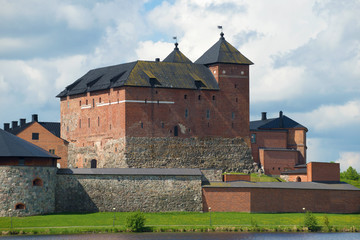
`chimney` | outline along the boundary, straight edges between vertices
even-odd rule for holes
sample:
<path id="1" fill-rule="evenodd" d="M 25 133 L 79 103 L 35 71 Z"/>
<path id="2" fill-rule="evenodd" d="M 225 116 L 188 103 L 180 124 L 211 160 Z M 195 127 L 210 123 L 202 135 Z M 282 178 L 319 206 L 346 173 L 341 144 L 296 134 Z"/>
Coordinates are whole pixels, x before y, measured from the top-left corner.
<path id="1" fill-rule="evenodd" d="M 283 120 L 283 113 L 281 110 L 279 113 L 279 127 L 282 128 L 284 127 Z"/>
<path id="2" fill-rule="evenodd" d="M 262 116 L 261 120 L 267 120 L 267 112 L 262 112 L 262 114 L 261 112 Z"/>
<path id="3" fill-rule="evenodd" d="M 12 128 L 13 130 L 18 127 L 18 122 L 16 121 L 12 121 Z"/>
<path id="4" fill-rule="evenodd" d="M 20 119 L 20 127 L 23 127 L 26 123 L 26 119 Z"/>
<path id="5" fill-rule="evenodd" d="M 160 58 L 155 58 L 155 62 L 160 62 Z"/>
<path id="6" fill-rule="evenodd" d="M 32 122 L 38 122 L 38 115 L 37 114 L 33 114 L 32 117 Z"/>
<path id="7" fill-rule="evenodd" d="M 8 123 L 4 123 L 4 129 L 5 131 L 9 131 L 10 129 L 10 124 Z"/>

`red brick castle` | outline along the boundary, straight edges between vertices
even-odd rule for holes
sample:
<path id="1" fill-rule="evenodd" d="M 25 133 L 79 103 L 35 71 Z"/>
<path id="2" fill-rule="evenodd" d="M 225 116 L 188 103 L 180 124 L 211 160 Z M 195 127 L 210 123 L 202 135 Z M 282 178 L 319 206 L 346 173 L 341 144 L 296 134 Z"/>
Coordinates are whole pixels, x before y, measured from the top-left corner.
<path id="1" fill-rule="evenodd" d="M 223 32 L 220 39 L 193 64 L 179 49 L 176 42 L 175 49 L 161 62 L 158 58 L 154 61 L 139 61 L 101 68 L 92 70 L 70 85 L 57 96 L 61 101 L 61 136 L 70 142 L 68 161 L 70 167 L 93 167 L 185 167 L 216 168 L 226 170 L 241 170 L 252 167 L 252 159 L 250 147 L 249 108 L 249 66 L 254 64 L 225 40 Z"/>

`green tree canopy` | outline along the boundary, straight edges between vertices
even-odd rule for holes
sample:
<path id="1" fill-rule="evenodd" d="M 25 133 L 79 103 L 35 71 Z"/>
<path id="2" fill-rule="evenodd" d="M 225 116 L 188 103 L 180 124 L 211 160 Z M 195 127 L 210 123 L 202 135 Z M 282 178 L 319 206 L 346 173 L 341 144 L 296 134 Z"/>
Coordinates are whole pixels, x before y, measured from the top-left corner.
<path id="1" fill-rule="evenodd" d="M 348 169 L 340 174 L 341 178 L 343 178 L 351 180 L 358 180 L 360 177 L 359 173 L 354 168 L 350 166 Z"/>

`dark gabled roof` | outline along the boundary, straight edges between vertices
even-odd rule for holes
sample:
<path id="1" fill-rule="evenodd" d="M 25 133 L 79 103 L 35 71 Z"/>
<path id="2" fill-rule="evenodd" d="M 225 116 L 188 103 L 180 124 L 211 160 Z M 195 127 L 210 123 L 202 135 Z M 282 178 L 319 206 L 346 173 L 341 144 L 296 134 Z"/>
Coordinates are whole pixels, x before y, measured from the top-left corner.
<path id="1" fill-rule="evenodd" d="M 8 132 L 1 129 L 0 130 L 0 158 L 3 157 L 22 157 L 26 158 L 30 157 L 39 158 L 54 158 L 59 159 L 59 157 L 50 153 L 43 149 L 14 135 Z"/>
<path id="2" fill-rule="evenodd" d="M 178 47 L 178 43 L 175 43 L 175 47 L 173 51 L 162 61 L 164 62 L 181 63 L 192 63 L 192 61 L 187 58 L 179 49 Z"/>
<path id="3" fill-rule="evenodd" d="M 280 129 L 300 128 L 304 128 L 307 132 L 307 128 L 293 120 L 288 117 L 284 115 L 283 116 L 281 112 L 278 118 L 265 119 L 265 120 L 250 121 L 250 130 L 259 130 Z"/>
<path id="4" fill-rule="evenodd" d="M 202 186 L 205 188 L 260 188 L 283 189 L 299 189 L 330 190 L 349 190 L 360 191 L 360 189 L 352 185 L 342 182 L 329 182 L 325 183 L 317 182 L 256 182 L 236 181 L 231 182 L 212 182 L 208 185 Z"/>
<path id="5" fill-rule="evenodd" d="M 128 86 L 145 87 L 168 88 L 193 89 L 198 89 L 195 81 L 201 81 L 203 84 L 201 88 L 203 90 L 220 90 L 216 80 L 210 70 L 205 66 L 200 64 L 186 63 L 162 62 L 140 61 L 112 66 L 92 70 L 70 85 L 66 87 L 66 89 L 56 96 L 61 97 L 108 89 L 115 87 Z"/>
<path id="6" fill-rule="evenodd" d="M 170 169 L 162 168 L 76 168 L 74 169 L 58 169 L 57 174 L 76 175 L 92 174 L 95 175 L 152 175 L 173 176 L 201 176 L 202 174 L 199 169 L 175 168 L 168 168 Z"/>
<path id="7" fill-rule="evenodd" d="M 37 122 L 50 132 L 56 136 L 60 138 L 60 123 L 56 122 Z M 35 122 L 29 122 L 21 126 L 19 126 L 15 128 L 11 128 L 8 130 L 7 131 L 15 135 L 17 135 L 24 130 L 34 123 Z"/>
<path id="8" fill-rule="evenodd" d="M 241 64 L 250 65 L 254 64 L 252 62 L 243 55 L 234 47 L 229 43 L 227 42 L 223 36 L 225 34 L 221 33 L 221 36 L 218 42 L 217 42 L 209 49 L 197 60 L 194 62 L 199 64 L 210 65 L 216 63 Z"/>

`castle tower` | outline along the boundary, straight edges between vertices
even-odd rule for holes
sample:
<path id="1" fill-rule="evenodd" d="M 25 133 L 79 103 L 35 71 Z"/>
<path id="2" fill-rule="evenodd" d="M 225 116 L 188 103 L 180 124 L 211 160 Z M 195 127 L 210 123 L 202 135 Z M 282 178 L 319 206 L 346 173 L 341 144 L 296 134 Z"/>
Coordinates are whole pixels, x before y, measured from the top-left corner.
<path id="1" fill-rule="evenodd" d="M 232 116 L 231 130 L 236 131 L 236 136 L 249 136 L 249 66 L 254 64 L 242 54 L 238 50 L 225 40 L 223 31 L 219 40 L 197 60 L 194 62 L 198 64 L 203 64 L 208 67 L 219 84 L 221 101 L 221 108 L 225 115 L 226 116 Z M 250 145 L 249 139 L 247 138 L 248 145 Z M 228 131 L 226 128 L 221 131 Z"/>

